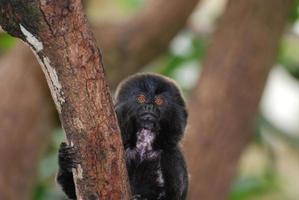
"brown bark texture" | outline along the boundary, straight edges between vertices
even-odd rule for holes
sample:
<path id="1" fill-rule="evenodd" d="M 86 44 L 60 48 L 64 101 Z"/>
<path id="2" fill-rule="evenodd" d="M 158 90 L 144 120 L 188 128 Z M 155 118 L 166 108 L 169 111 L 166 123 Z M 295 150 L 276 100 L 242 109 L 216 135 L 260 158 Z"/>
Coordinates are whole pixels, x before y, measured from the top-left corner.
<path id="1" fill-rule="evenodd" d="M 138 70 L 167 49 L 170 42 L 174 37 L 185 25 L 191 13 L 200 0 L 188 0 L 184 1 L 180 0 L 172 0 L 171 2 L 163 0 L 148 0 L 143 8 L 130 20 L 128 22 L 117 25 L 100 25 L 95 27 L 95 35 L 99 42 L 105 56 L 104 61 L 107 67 L 107 72 L 109 75 L 110 84 L 112 88 L 115 88 L 116 84 L 123 78 Z M 100 38 L 106 38 L 103 40 Z"/>
<path id="2" fill-rule="evenodd" d="M 3 29 L 12 35 L 20 38 L 26 42 L 37 56 L 47 79 L 48 84 L 68 140 L 69 144 L 78 150 L 80 163 L 74 171 L 77 199 L 116 199 L 129 199 L 129 190 L 120 133 L 117 123 L 111 99 L 104 75 L 101 57 L 86 21 L 80 0 L 73 0 L 65 1 L 59 0 L 49 1 L 37 0 L 25 1 L 19 0 L 11 2 L 7 0 L 0 3 L 0 23 Z"/>
<path id="3" fill-rule="evenodd" d="M 35 64 L 36 60 L 31 55 L 30 49 L 18 43 L 9 54 L 2 56 L 0 62 L 0 89 L 1 93 L 0 104 L 0 166 L 0 199 L 11 200 L 17 200 L 27 199 L 31 194 L 37 169 L 36 169 L 40 153 L 45 145 L 45 142 L 40 142 L 48 139 L 48 134 L 50 127 L 53 127 L 53 107 L 49 100 L 49 95 L 45 84 L 41 85 L 42 72 Z M 36 67 L 29 70 L 25 66 L 20 68 L 24 63 L 25 59 L 27 67 L 36 66 Z"/>
<path id="4" fill-rule="evenodd" d="M 189 107 L 190 113 L 189 130 L 184 145 L 191 178 L 189 196 L 189 200 L 219 200 L 227 198 L 233 177 L 240 155 L 250 138 L 257 109 L 268 73 L 275 60 L 279 40 L 286 24 L 292 0 L 244 0 L 238 1 L 230 0 L 217 30 L 213 37 L 204 62 L 201 77 L 191 97 Z"/>

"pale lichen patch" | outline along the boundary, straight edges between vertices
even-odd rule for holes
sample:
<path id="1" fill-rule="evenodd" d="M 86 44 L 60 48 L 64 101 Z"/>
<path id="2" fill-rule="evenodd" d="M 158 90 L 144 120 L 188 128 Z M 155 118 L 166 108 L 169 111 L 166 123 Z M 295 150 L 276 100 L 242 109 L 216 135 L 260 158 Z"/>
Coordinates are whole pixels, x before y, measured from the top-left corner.
<path id="1" fill-rule="evenodd" d="M 74 182 L 76 186 L 77 186 L 77 182 L 79 179 L 83 179 L 83 170 L 80 164 L 78 164 L 75 170 L 74 168 L 72 171 L 74 176 Z M 76 192 L 76 196 L 78 200 L 82 200 L 84 199 L 80 196 L 80 192 L 78 191 L 79 187 L 76 187 L 75 186 Z"/>
<path id="2" fill-rule="evenodd" d="M 62 90 L 62 85 L 60 84 L 58 76 L 56 70 L 51 65 L 51 63 L 48 57 L 44 56 L 38 53 L 43 50 L 43 44 L 31 33 L 22 25 L 20 23 L 20 28 L 25 37 L 26 41 L 30 44 L 30 48 L 31 47 L 33 52 L 37 58 L 39 62 L 46 77 L 53 98 L 58 111 L 61 113 L 61 108 L 63 103 L 65 103 L 64 94 Z"/>
<path id="3" fill-rule="evenodd" d="M 51 93 L 56 106 L 59 113 L 61 113 L 61 107 L 64 102 L 65 102 L 64 95 L 63 90 L 62 92 L 62 87 L 59 81 L 58 76 L 55 69 L 50 65 L 50 61 L 47 57 L 43 56 L 42 59 L 42 61 L 40 58 L 34 50 L 33 48 L 33 51 L 39 62 L 46 77 L 48 84 L 50 88 Z"/>
<path id="4" fill-rule="evenodd" d="M 42 42 L 41 42 L 32 34 L 23 26 L 21 24 L 19 25 L 21 30 L 25 37 L 28 43 L 29 43 L 33 46 L 34 50 L 38 52 L 42 50 L 43 49 L 43 45 Z"/>
<path id="5" fill-rule="evenodd" d="M 61 90 L 62 87 L 58 79 L 58 76 L 56 71 L 50 64 L 50 60 L 48 59 L 49 58 L 44 56 L 43 59 L 44 63 L 47 68 L 48 70 L 49 68 L 49 74 L 52 81 L 55 87 L 59 90 Z"/>
<path id="6" fill-rule="evenodd" d="M 76 196 L 77 200 L 83 200 L 83 199 L 80 192 L 79 191 L 79 187 L 77 187 L 77 180 L 78 179 L 74 178 L 74 182 L 76 187 L 75 186 Z M 73 173 L 73 174 L 77 173 L 74 171 L 76 171 L 74 168 Z"/>
<path id="7" fill-rule="evenodd" d="M 73 121 L 74 127 L 78 130 L 83 130 L 84 128 L 84 126 L 82 122 L 79 118 L 74 118 Z"/>
<path id="8" fill-rule="evenodd" d="M 75 171 L 74 175 L 79 179 L 83 179 L 83 170 L 80 164 L 78 164 L 76 169 L 75 170 Z"/>
<path id="9" fill-rule="evenodd" d="M 50 61 L 47 56 L 46 58 L 44 55 L 43 59 L 43 63 L 44 63 L 51 81 L 54 88 L 54 90 L 56 94 L 56 99 L 60 105 L 61 106 L 64 102 L 65 104 L 64 94 L 62 90 L 62 87 L 59 81 L 57 73 L 55 69 L 50 65 Z"/>

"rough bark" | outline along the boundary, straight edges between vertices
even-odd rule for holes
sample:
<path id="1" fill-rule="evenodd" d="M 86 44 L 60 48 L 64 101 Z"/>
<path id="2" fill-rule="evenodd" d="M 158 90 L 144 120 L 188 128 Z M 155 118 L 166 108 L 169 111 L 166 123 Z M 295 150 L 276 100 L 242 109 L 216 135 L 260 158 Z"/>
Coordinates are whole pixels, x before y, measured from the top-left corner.
<path id="1" fill-rule="evenodd" d="M 188 134 L 184 145 L 191 177 L 189 199 L 219 200 L 226 199 L 240 154 L 249 141 L 258 105 L 269 70 L 274 63 L 279 41 L 286 23 L 292 0 L 270 0 L 266 1 L 256 0 L 239 1 L 231 0 L 228 5 L 217 31 L 213 37 L 204 62 L 201 77 L 194 91 L 189 103 L 190 117 Z"/>
<path id="2" fill-rule="evenodd" d="M 128 22 L 117 25 L 100 25 L 95 27 L 95 31 L 96 38 L 105 38 L 105 40 L 98 40 L 103 50 L 105 57 L 104 61 L 107 66 L 107 71 L 109 75 L 110 85 L 114 88 L 119 81 L 123 78 L 138 70 L 167 49 L 170 42 L 177 33 L 183 28 L 186 23 L 188 18 L 199 1 L 200 0 L 189 0 L 185 1 L 179 0 L 172 0 L 171 2 L 163 0 L 149 0 L 142 10 L 130 20 Z"/>
<path id="3" fill-rule="evenodd" d="M 0 3 L 0 23 L 3 29 L 12 35 L 20 38 L 26 42 L 37 56 L 47 79 L 48 84 L 68 140 L 79 152 L 81 162 L 74 171 L 74 177 L 76 185 L 77 199 L 129 199 L 129 192 L 121 138 L 109 92 L 104 75 L 101 57 L 86 21 L 80 0 L 73 0 L 65 1 L 59 0 L 49 1 L 37 0 L 25 1 L 19 0 L 11 2 L 7 0 Z"/>
<path id="4" fill-rule="evenodd" d="M 45 145 L 44 140 L 48 139 L 49 131 L 53 124 L 53 116 L 54 110 L 52 104 L 49 100 L 48 90 L 45 88 L 46 84 L 41 85 L 42 73 L 40 69 L 35 65 L 36 60 L 31 57 L 31 51 L 18 43 L 9 54 L 3 56 L 0 62 L 0 89 L 1 93 L 0 104 L 0 166 L 0 199 L 10 200 L 23 199 L 27 199 L 31 194 L 36 173 L 36 167 L 42 150 Z M 30 70 L 27 69 L 32 66 L 36 66 Z M 24 65 L 28 67 L 20 67 Z"/>

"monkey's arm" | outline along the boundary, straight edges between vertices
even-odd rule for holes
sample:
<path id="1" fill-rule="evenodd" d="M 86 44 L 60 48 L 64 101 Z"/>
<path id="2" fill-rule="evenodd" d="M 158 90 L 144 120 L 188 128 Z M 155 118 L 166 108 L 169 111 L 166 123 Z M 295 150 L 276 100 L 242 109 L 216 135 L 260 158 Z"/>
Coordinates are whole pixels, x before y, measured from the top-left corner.
<path id="1" fill-rule="evenodd" d="M 186 198 L 188 187 L 188 176 L 185 162 L 182 154 L 178 148 L 177 149 L 169 150 L 164 151 L 161 158 L 161 165 L 165 186 L 166 194 L 164 199 L 167 200 L 185 200 Z"/>
<path id="2" fill-rule="evenodd" d="M 60 146 L 58 158 L 59 170 L 56 178 L 58 183 L 61 185 L 63 191 L 64 191 L 68 198 L 76 200 L 75 186 L 73 178 L 72 169 L 75 168 L 76 163 L 75 161 L 75 157 L 76 153 L 73 147 L 68 147 L 66 143 L 62 142 Z"/>

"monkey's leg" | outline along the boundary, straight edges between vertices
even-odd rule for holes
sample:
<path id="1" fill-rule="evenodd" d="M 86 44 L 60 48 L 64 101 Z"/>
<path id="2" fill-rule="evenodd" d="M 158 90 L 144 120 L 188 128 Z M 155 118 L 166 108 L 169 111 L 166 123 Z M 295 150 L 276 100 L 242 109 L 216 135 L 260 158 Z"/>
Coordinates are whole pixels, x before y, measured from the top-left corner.
<path id="1" fill-rule="evenodd" d="M 163 200 L 185 200 L 188 188 L 188 176 L 185 162 L 182 154 L 179 149 L 171 149 L 173 150 L 168 150 L 163 152 L 161 158 L 161 168 L 163 176 L 164 181 L 165 193 L 166 191 L 165 196 L 160 199 Z"/>
<path id="2" fill-rule="evenodd" d="M 61 185 L 63 191 L 64 191 L 68 198 L 76 200 L 75 186 L 73 178 L 72 169 L 75 168 L 78 163 L 76 156 L 76 150 L 72 147 L 67 146 L 67 144 L 63 142 L 60 146 L 59 151 L 58 158 L 59 170 L 56 178 L 58 183 Z"/>

